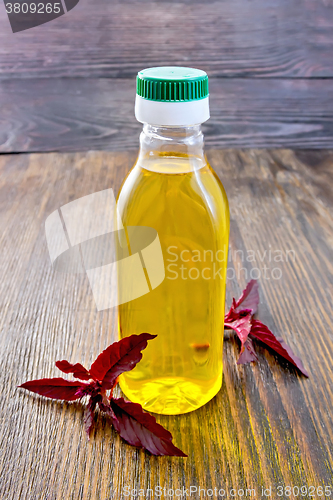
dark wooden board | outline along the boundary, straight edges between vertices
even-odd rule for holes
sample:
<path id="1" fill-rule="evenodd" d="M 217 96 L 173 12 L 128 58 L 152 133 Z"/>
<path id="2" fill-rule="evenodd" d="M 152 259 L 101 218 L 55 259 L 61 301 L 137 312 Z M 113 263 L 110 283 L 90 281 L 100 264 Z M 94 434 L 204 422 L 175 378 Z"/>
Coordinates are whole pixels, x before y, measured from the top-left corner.
<path id="1" fill-rule="evenodd" d="M 0 82 L 0 152 L 49 151 L 68 151 L 137 149 L 141 125 L 134 119 L 135 79 L 63 79 L 44 79 L 8 80 Z M 233 146 L 242 147 L 282 147 L 287 145 L 291 147 L 324 148 L 333 147 L 333 85 L 331 80 L 231 79 L 212 79 L 210 83 L 211 118 L 204 126 L 207 147 Z"/>
<path id="2" fill-rule="evenodd" d="M 208 71 L 211 76 L 260 77 L 333 77 L 333 3 L 329 0 L 215 0 L 198 1 L 105 0 L 80 0 L 79 4 L 67 14 L 47 24 L 22 32 L 13 34 L 3 5 L 0 10 L 0 78 L 17 77 L 57 77 L 61 76 L 106 77 L 133 77 L 139 69 L 156 65 L 181 65 L 199 67 Z"/>
<path id="3" fill-rule="evenodd" d="M 51 269 L 44 233 L 44 223 L 47 216 L 66 202 L 111 186 L 117 193 L 122 179 L 135 160 L 135 153 L 98 152 L 58 154 L 4 155 L 0 156 L 0 242 L 2 251 L 0 293 L 1 313 L 0 358 L 0 497 L 5 500 L 124 500 L 123 487 L 152 489 L 159 485 L 168 489 L 188 487 L 237 489 L 232 498 L 240 498 L 239 489 L 256 488 L 256 498 L 262 498 L 260 489 L 272 487 L 272 499 L 331 498 L 327 496 L 278 495 L 278 486 L 333 486 L 333 417 L 332 254 L 332 193 L 333 151 L 210 150 L 208 157 L 225 185 L 231 208 L 230 271 L 227 287 L 227 304 L 243 287 L 255 268 L 261 272 L 259 317 L 278 335 L 282 336 L 302 359 L 311 376 L 306 379 L 266 350 L 259 348 L 259 363 L 249 366 L 237 366 L 239 347 L 232 334 L 226 336 L 224 348 L 224 376 L 222 389 L 214 399 L 201 409 L 183 416 L 156 418 L 173 433 L 175 442 L 189 454 L 187 459 L 155 457 L 124 444 L 111 428 L 109 421 L 100 415 L 96 416 L 96 429 L 88 443 L 83 428 L 83 409 L 79 403 L 62 404 L 16 389 L 17 385 L 28 379 L 59 375 L 53 361 L 64 358 L 88 365 L 99 352 L 116 338 L 116 316 L 113 309 L 96 313 L 86 280 L 60 276 Z M 283 259 L 277 262 L 269 258 L 268 250 L 282 252 Z M 273 271 L 280 268 L 281 277 L 274 280 Z M 255 261 L 248 261 L 249 251 L 254 252 Z M 176 497 L 162 495 L 169 500 Z"/>

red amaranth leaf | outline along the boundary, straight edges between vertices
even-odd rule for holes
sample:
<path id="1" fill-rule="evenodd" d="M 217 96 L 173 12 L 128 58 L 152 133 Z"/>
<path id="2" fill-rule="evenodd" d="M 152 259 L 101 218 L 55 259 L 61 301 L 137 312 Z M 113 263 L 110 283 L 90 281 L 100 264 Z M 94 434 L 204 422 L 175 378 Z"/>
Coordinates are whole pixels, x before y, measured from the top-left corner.
<path id="1" fill-rule="evenodd" d="M 155 338 L 157 336 L 146 333 L 143 333 L 139 335 L 132 335 L 112 344 L 100 354 L 90 368 L 90 373 L 93 378 L 102 382 L 103 389 L 107 390 L 112 389 L 118 376 L 123 372 L 132 370 L 141 359 L 143 355 L 141 351 L 147 347 L 148 340 Z"/>
<path id="2" fill-rule="evenodd" d="M 309 377 L 309 375 L 304 367 L 302 362 L 300 358 L 295 355 L 290 347 L 280 338 L 276 338 L 266 325 L 257 320 L 253 320 L 252 323 L 251 335 L 265 344 L 275 351 L 278 354 L 290 362 L 296 367 L 307 377 Z"/>
<path id="3" fill-rule="evenodd" d="M 121 398 L 117 400 L 110 399 L 106 392 L 110 390 L 111 394 L 120 374 L 133 369 L 142 357 L 142 350 L 146 348 L 149 340 L 157 336 L 146 333 L 138 335 L 133 335 L 111 345 L 101 353 L 92 365 L 89 373 L 80 363 L 72 364 L 65 360 L 55 362 L 56 366 L 65 373 L 70 373 L 82 380 L 90 380 L 90 382 L 70 381 L 61 378 L 43 379 L 26 382 L 19 387 L 53 399 L 61 399 L 69 401 L 80 399 L 84 397 L 90 397 L 84 413 L 84 426 L 89 439 L 94 421 L 94 413 L 97 405 L 111 417 L 114 427 L 127 442 L 136 446 L 140 446 L 155 455 L 186 456 L 181 450 L 174 446 L 171 433 L 158 424 L 153 416 L 143 411 L 142 407 L 138 404 L 127 402 Z"/>
<path id="4" fill-rule="evenodd" d="M 79 399 L 80 396 L 76 394 L 79 390 L 87 386 L 85 383 L 76 381 L 69 381 L 62 378 L 52 378 L 50 379 L 46 378 L 44 379 L 29 381 L 19 386 L 20 387 L 49 398 L 56 399 L 60 399 L 68 401 L 73 401 Z"/>
<path id="5" fill-rule="evenodd" d="M 88 404 L 85 409 L 84 414 L 84 427 L 89 441 L 90 437 L 90 434 L 93 426 L 94 420 L 94 414 L 95 410 L 98 400 L 97 398 L 90 398 Z"/>
<path id="6" fill-rule="evenodd" d="M 55 364 L 59 370 L 60 369 L 63 372 L 67 374 L 69 374 L 67 373 L 73 374 L 74 377 L 83 380 L 89 380 L 92 378 L 89 373 L 87 369 L 80 364 L 81 363 L 72 364 L 65 360 L 60 360 L 62 361 L 57 361 Z"/>
<path id="7" fill-rule="evenodd" d="M 235 304 L 234 308 L 236 312 L 240 312 L 243 310 L 247 310 L 251 311 L 251 314 L 255 314 L 257 312 L 259 301 L 259 286 L 257 280 L 252 279 L 248 283 L 241 296 Z"/>
<path id="8" fill-rule="evenodd" d="M 259 300 L 259 288 L 257 280 L 251 280 L 243 291 L 241 297 L 236 301 L 233 297 L 233 302 L 231 307 L 229 311 L 225 316 L 225 323 L 230 323 L 250 313 L 252 315 L 256 313 L 258 308 Z"/>
<path id="9" fill-rule="evenodd" d="M 253 343 L 251 339 L 247 338 L 244 344 L 244 349 L 242 353 L 241 353 L 237 362 L 237 364 L 244 364 L 252 362 L 257 360 L 258 359 L 254 349 Z"/>
<path id="10" fill-rule="evenodd" d="M 247 315 L 234 320 L 234 321 L 229 322 L 225 322 L 224 328 L 229 328 L 234 330 L 238 336 L 242 344 L 241 352 L 245 351 L 244 350 L 244 345 L 247 339 L 251 329 L 252 324 L 251 323 L 251 313 L 248 313 Z"/>
<path id="11" fill-rule="evenodd" d="M 126 401 L 122 398 L 117 399 L 111 398 L 110 405 L 112 410 L 116 418 L 111 416 L 113 424 L 116 430 L 125 441 L 132 445 L 144 448 L 154 455 L 160 455 L 186 457 L 184 453 L 172 443 L 172 434 L 162 426 L 156 422 L 155 417 L 145 412 L 139 404 Z"/>
<path id="12" fill-rule="evenodd" d="M 238 312 L 235 311 L 234 307 L 236 304 L 235 300 L 233 298 L 233 305 L 230 309 L 228 313 L 225 315 L 224 320 L 224 328 L 231 328 L 226 326 L 227 322 L 229 324 L 233 322 L 234 321 L 238 320 L 241 316 L 243 312 L 242 310 L 242 313 Z M 251 314 L 251 312 L 250 310 L 246 310 L 244 315 Z"/>
<path id="13" fill-rule="evenodd" d="M 241 296 L 237 302 L 233 298 L 233 303 L 228 313 L 225 317 L 224 329 L 231 328 L 236 332 L 242 343 L 241 353 L 237 363 L 242 364 L 257 360 L 252 341 L 248 336 L 249 334 L 266 344 L 269 347 L 289 361 L 301 371 L 305 376 L 309 376 L 304 367 L 301 360 L 294 354 L 289 346 L 281 339 L 277 339 L 267 326 L 251 317 L 257 312 L 259 301 L 258 283 L 257 280 L 251 280 L 247 285 Z"/>

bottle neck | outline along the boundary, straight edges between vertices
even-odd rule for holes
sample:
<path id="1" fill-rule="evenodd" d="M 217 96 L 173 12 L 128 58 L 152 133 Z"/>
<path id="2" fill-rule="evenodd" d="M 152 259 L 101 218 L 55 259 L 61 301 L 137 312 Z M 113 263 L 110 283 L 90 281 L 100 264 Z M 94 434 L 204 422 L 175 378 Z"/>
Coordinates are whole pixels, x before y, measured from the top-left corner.
<path id="1" fill-rule="evenodd" d="M 168 171 L 182 170 L 187 171 L 192 171 L 203 167 L 206 163 L 204 152 L 204 138 L 201 129 L 201 125 L 197 125 L 184 127 L 168 127 L 155 126 L 148 124 L 144 124 L 142 132 L 140 136 L 140 147 L 138 159 L 138 164 L 144 168 L 149 170 Z"/>

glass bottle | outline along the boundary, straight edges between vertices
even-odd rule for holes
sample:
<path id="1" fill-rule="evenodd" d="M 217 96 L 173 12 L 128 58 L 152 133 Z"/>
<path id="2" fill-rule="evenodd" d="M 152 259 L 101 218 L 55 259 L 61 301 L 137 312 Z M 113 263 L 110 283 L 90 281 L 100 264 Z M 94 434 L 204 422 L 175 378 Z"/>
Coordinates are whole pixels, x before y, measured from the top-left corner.
<path id="1" fill-rule="evenodd" d="M 157 335 L 143 352 L 143 357 L 134 370 L 120 375 L 120 386 L 127 397 L 149 411 L 164 414 L 179 414 L 194 410 L 208 402 L 219 391 L 222 381 L 222 357 L 226 272 L 229 234 L 229 212 L 227 198 L 222 184 L 205 157 L 201 124 L 209 118 L 208 89 L 208 78 L 205 72 L 191 68 L 161 67 L 140 71 L 137 78 L 136 117 L 143 124 L 137 161 L 123 182 L 117 198 L 117 209 L 124 228 L 130 253 L 136 253 L 141 261 L 149 292 L 119 305 L 119 338 L 146 332 Z M 147 239 L 148 244 L 155 238 L 155 251 L 161 251 L 161 260 L 144 248 L 142 241 L 131 243 L 139 228 L 154 232 Z"/>

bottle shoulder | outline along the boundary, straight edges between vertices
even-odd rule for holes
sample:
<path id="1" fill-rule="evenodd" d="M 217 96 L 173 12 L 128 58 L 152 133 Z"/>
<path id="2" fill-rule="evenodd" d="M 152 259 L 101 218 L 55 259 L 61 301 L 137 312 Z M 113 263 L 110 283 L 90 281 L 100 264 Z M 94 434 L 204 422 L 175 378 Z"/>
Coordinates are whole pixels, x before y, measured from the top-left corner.
<path id="1" fill-rule="evenodd" d="M 194 231 L 194 226 L 200 229 L 201 233 L 207 231 L 213 234 L 217 227 L 224 234 L 229 233 L 229 210 L 227 197 L 222 183 L 209 164 L 197 171 L 180 174 L 163 174 L 146 170 L 139 165 L 135 165 L 126 178 L 118 195 L 117 202 L 118 212 L 124 225 L 146 225 L 160 229 L 162 219 L 166 227 L 177 226 L 182 227 L 181 233 L 185 234 L 189 231 Z"/>
<path id="2" fill-rule="evenodd" d="M 144 191 L 149 187 L 154 187 L 157 191 L 159 186 L 161 195 L 170 196 L 170 188 L 173 192 L 177 187 L 181 190 L 186 186 L 194 192 L 205 191 L 205 196 L 212 195 L 221 195 L 228 201 L 223 184 L 219 177 L 208 162 L 200 164 L 196 164 L 190 163 L 186 165 L 179 161 L 175 162 L 173 161 L 167 162 L 163 161 L 161 164 L 149 165 L 136 162 L 124 179 L 118 193 L 117 200 L 133 195 L 137 191 Z"/>

